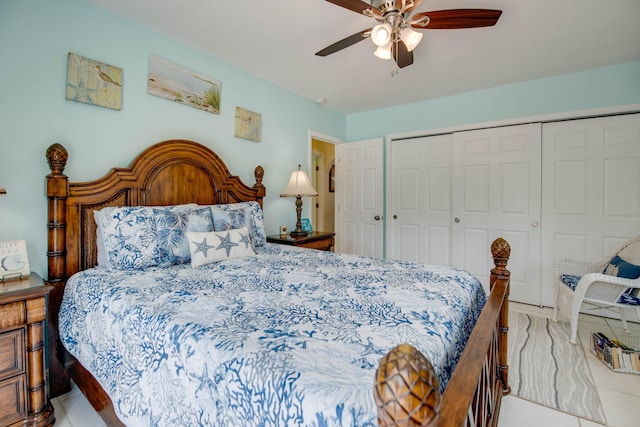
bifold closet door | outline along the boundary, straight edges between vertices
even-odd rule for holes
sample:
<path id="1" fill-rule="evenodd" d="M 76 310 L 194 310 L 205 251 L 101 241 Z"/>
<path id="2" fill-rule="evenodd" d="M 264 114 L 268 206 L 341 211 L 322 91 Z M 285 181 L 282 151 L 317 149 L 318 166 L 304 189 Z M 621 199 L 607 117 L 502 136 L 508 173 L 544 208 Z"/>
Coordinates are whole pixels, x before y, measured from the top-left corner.
<path id="1" fill-rule="evenodd" d="M 543 305 L 553 305 L 554 294 L 551 282 L 555 260 L 563 258 L 598 261 L 627 239 L 640 233 L 640 114 L 625 115 L 547 123 L 543 125 L 543 186 L 544 190 L 543 215 L 545 219 L 543 231 L 542 274 L 549 286 L 543 286 Z"/>
<path id="2" fill-rule="evenodd" d="M 387 179 L 389 206 L 387 217 L 387 258 L 430 264 L 451 266 L 451 202 L 452 134 L 425 137 L 391 141 L 387 151 L 389 167 Z"/>
<path id="3" fill-rule="evenodd" d="M 537 123 L 453 133 L 452 254 L 453 266 L 468 270 L 479 278 L 487 290 L 489 282 L 488 272 L 492 265 L 488 248 L 496 237 L 504 237 L 511 244 L 511 255 L 508 266 L 511 273 L 511 300 L 536 305 L 540 304 L 541 181 L 541 125 Z"/>

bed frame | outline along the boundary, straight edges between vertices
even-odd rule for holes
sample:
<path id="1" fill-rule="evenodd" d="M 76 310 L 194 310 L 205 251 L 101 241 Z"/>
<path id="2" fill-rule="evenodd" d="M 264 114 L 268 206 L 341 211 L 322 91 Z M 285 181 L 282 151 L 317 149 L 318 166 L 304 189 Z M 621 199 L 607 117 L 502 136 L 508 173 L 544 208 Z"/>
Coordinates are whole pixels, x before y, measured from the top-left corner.
<path id="1" fill-rule="evenodd" d="M 69 154 L 61 144 L 54 144 L 47 149 L 46 156 L 51 172 L 46 178 L 46 193 L 48 201 L 48 284 L 53 286 L 49 301 L 49 381 L 51 398 L 71 390 L 71 378 L 108 426 L 122 426 L 114 411 L 109 397 L 92 375 L 65 350 L 58 339 L 58 313 L 67 279 L 75 273 L 97 265 L 96 228 L 92 212 L 110 206 L 152 206 L 196 203 L 204 205 L 231 203 L 256 200 L 261 206 L 266 190 L 262 183 L 264 171 L 260 165 L 254 169 L 256 183 L 250 188 L 236 176 L 232 176 L 224 162 L 208 148 L 195 142 L 184 140 L 169 140 L 154 145 L 145 150 L 126 168 L 114 168 L 101 178 L 91 182 L 72 182 L 63 174 Z M 429 426 L 496 425 L 502 396 L 508 393 L 506 351 L 507 347 L 509 272 L 505 269 L 510 249 L 505 240 L 497 239 L 491 247 L 496 267 L 491 272 L 491 293 L 458 364 L 443 395 L 439 395 L 436 375 L 427 360 L 410 346 L 399 346 L 384 357 L 377 372 L 375 395 L 379 407 L 378 416 L 380 425 Z"/>

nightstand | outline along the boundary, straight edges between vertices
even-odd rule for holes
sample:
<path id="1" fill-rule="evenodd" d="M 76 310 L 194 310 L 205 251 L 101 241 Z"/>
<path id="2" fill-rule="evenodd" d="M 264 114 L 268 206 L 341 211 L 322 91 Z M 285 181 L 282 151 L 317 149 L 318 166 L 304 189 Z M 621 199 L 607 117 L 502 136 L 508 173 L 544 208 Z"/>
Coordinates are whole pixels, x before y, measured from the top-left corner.
<path id="1" fill-rule="evenodd" d="M 55 419 L 53 407 L 49 401 L 46 378 L 45 339 L 47 308 L 47 296 L 53 287 L 45 285 L 41 277 L 32 273 L 29 277 L 23 280 L 0 282 L 0 426 L 16 427 L 21 426 L 43 427 L 53 425 Z"/>
<path id="2" fill-rule="evenodd" d="M 275 235 L 267 236 L 267 242 L 316 249 L 326 251 L 330 251 L 334 244 L 334 240 L 335 232 L 325 232 L 315 231 L 306 236 L 291 236 L 290 234 L 282 235 Z"/>

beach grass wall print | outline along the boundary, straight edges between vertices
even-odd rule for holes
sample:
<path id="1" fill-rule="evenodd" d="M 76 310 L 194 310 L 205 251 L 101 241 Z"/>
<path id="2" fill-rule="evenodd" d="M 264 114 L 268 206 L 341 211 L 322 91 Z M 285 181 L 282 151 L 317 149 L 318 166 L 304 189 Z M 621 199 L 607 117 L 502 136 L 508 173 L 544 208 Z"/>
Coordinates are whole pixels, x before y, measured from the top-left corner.
<path id="1" fill-rule="evenodd" d="M 220 82 L 159 57 L 152 54 L 149 59 L 148 93 L 154 95 L 216 114 L 220 114 L 220 100 L 221 86 Z"/>
<path id="2" fill-rule="evenodd" d="M 236 107 L 235 118 L 235 135 L 233 136 L 256 142 L 260 142 L 261 138 L 261 114 L 253 112 L 240 107 Z"/>
<path id="3" fill-rule="evenodd" d="M 66 99 L 74 101 L 117 110 L 122 110 L 122 93 L 123 71 L 121 68 L 113 66 L 71 53 L 68 54 L 66 93 Z"/>

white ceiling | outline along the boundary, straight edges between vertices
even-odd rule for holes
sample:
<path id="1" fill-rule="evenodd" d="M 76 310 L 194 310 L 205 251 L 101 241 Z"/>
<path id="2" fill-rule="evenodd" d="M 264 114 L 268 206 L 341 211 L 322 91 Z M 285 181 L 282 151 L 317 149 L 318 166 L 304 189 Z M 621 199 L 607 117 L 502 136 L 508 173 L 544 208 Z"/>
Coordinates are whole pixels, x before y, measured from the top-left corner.
<path id="1" fill-rule="evenodd" d="M 640 60 L 640 0 L 425 0 L 414 12 L 459 8 L 482 8 L 503 10 L 503 14 L 495 26 L 486 28 L 445 30 L 422 30 L 425 36 L 414 52 L 414 63 L 391 76 L 394 63 L 373 57 L 374 44 L 368 39 L 326 57 L 314 56 L 315 52 L 343 38 L 375 25 L 374 20 L 323 0 L 87 0 L 93 3 L 209 53 L 215 57 L 311 100 L 327 98 L 327 107 L 345 113 L 360 112 L 577 71 Z"/>

